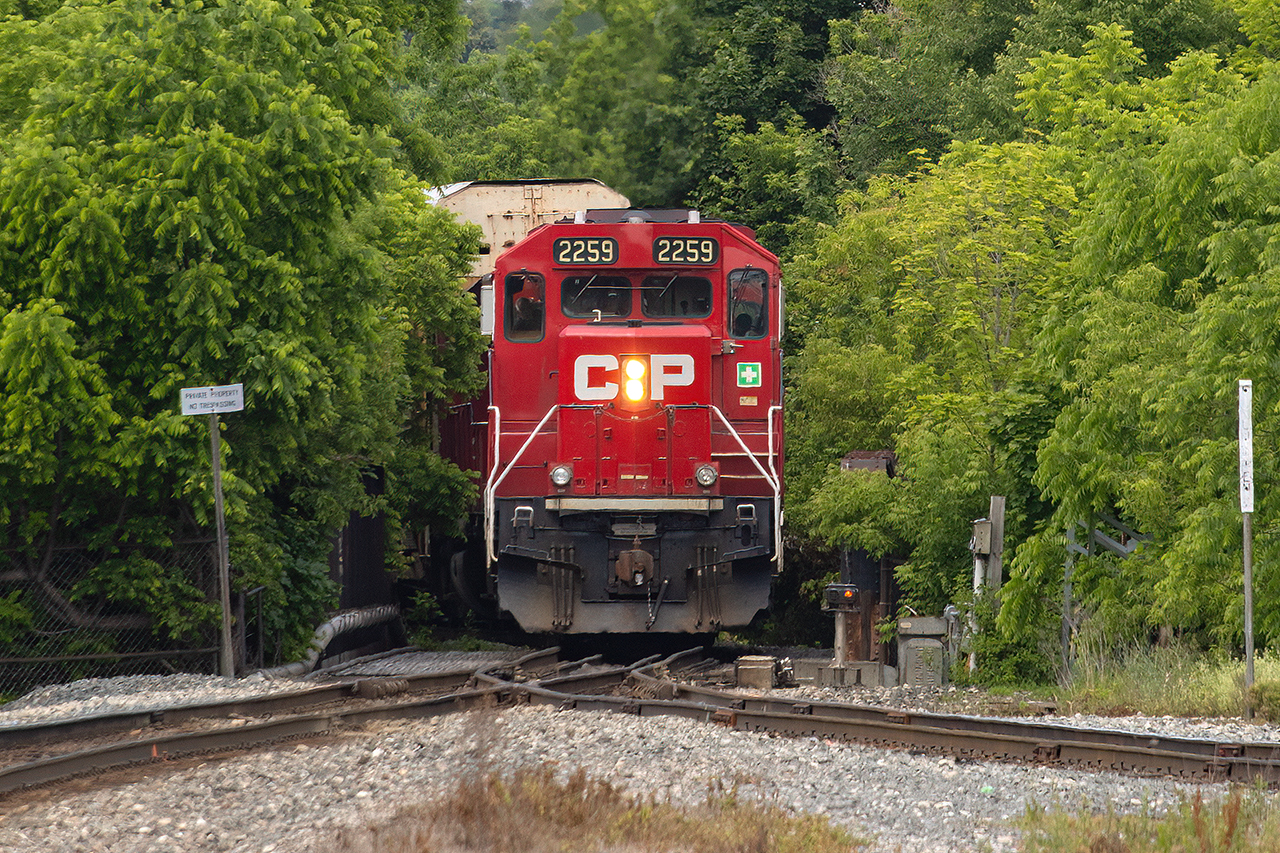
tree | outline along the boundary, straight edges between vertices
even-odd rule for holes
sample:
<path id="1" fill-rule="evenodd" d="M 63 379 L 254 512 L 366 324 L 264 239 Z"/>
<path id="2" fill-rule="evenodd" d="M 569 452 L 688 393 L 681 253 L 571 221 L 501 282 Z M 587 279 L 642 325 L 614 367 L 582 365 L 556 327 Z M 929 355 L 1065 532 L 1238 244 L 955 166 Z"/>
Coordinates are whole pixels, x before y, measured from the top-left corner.
<path id="1" fill-rule="evenodd" d="M 1025 624 L 1038 609 L 1035 599 L 1062 581 L 1062 551 L 1051 545 L 1064 531 L 1101 513 L 1114 514 L 1153 540 L 1123 564 L 1101 557 L 1085 561 L 1075 589 L 1086 613 L 1126 613 L 1106 623 L 1113 634 L 1143 636 L 1157 625 L 1169 625 L 1205 645 L 1230 643 L 1239 633 L 1239 534 L 1235 462 L 1235 379 L 1246 376 L 1268 389 L 1277 319 L 1273 309 L 1274 215 L 1265 199 L 1277 192 L 1272 177 L 1280 130 L 1269 104 L 1278 91 L 1275 65 L 1257 55 L 1265 41 L 1245 52 L 1246 77 L 1205 53 L 1189 53 L 1175 60 L 1162 77 L 1128 79 L 1123 70 L 1143 61 L 1124 30 L 1098 27 L 1082 58 L 1054 55 L 1034 61 L 1023 97 L 1030 115 L 1054 138 L 1083 152 L 1086 198 L 1072 267 L 1078 284 L 1048 320 L 1037 358 L 1069 399 L 1039 450 L 1036 483 L 1056 506 L 1052 520 L 1016 554 L 1005 622 Z M 1260 599 L 1258 633 L 1265 643 L 1280 631 L 1280 613 Z M 1264 389 L 1255 432 L 1264 437 L 1271 428 L 1272 394 Z M 1246 17 L 1245 32 L 1266 32 L 1264 21 Z M 1261 457 L 1259 482 L 1271 476 L 1272 460 Z M 1273 589 L 1278 579 L 1263 569 L 1259 584 Z M 1274 21 L 1275 10 L 1252 11 Z"/>
<path id="2" fill-rule="evenodd" d="M 757 239 L 776 253 L 785 256 L 793 233 L 824 221 L 834 213 L 834 201 L 841 182 L 834 153 L 819 133 L 807 130 L 797 115 L 783 129 L 764 121 L 755 133 L 746 133 L 744 117 L 729 114 L 716 120 L 717 141 L 704 159 L 709 174 L 689 202 L 707 214 L 746 224 L 757 230 Z"/>
<path id="3" fill-rule="evenodd" d="M 1125 70 L 1130 79 L 1163 77 L 1168 64 L 1188 51 L 1201 50 L 1225 55 L 1239 41 L 1238 18 L 1227 5 L 1207 0 L 1047 0 L 1022 10 L 1005 34 L 1006 40 L 988 69 L 968 68 L 953 85 L 946 117 L 941 123 L 948 134 L 961 139 L 1009 140 L 1023 138 L 1024 117 L 1018 108 L 1019 78 L 1031 70 L 1032 61 L 1046 54 L 1083 55 L 1094 36 L 1090 28 L 1112 24 L 1126 31 L 1142 57 L 1137 65 Z"/>
<path id="4" fill-rule="evenodd" d="M 25 69 L 21 52 L 0 58 L 0 80 L 30 80 L 20 125 L 0 150 L 0 477 L 9 498 L 0 509 L 0 535 L 17 571 L 42 584 L 53 548 L 69 542 L 125 559 L 133 545 L 163 543 L 209 526 L 212 506 L 204 425 L 177 414 L 177 391 L 184 386 L 241 381 L 247 410 L 223 421 L 232 558 L 242 584 L 266 585 L 277 625 L 294 636 L 305 629 L 330 602 L 323 562 L 328 536 L 354 511 L 370 511 L 361 472 L 395 460 L 408 390 L 435 395 L 469 383 L 457 363 L 476 353 L 474 338 L 459 337 L 457 350 L 418 355 L 405 374 L 409 327 L 437 321 L 446 336 L 466 314 L 453 282 L 475 237 L 424 211 L 421 193 L 390 165 L 395 143 L 373 123 L 355 124 L 346 108 L 385 84 L 371 31 L 321 21 L 304 2 L 241 0 L 219 3 L 123 1 L 64 8 L 43 20 L 0 22 L 0 44 L 41 43 L 45 59 Z M 178 637 L 201 619 L 203 601 L 177 574 L 150 566 L 148 571 L 96 572 L 69 591 L 44 588 L 46 606 L 85 617 L 102 600 L 145 608 L 157 632 Z M 396 255 L 435 245 L 450 248 L 429 271 Z M 4 85 L 7 102 L 22 107 L 22 86 Z"/>
<path id="5" fill-rule="evenodd" d="M 984 513 L 989 494 L 1009 497 L 1011 531 L 1019 530 L 1041 511 L 1021 465 L 1048 423 L 1044 385 L 1028 361 L 1041 314 L 1059 298 L 1065 270 L 1065 243 L 1076 198 L 1071 182 L 1060 178 L 1062 151 L 1017 143 L 999 146 L 957 145 L 935 165 L 925 163 L 907 179 L 880 178 L 863 194 L 855 195 L 845 219 L 798 261 L 806 275 L 792 280 L 801 324 L 832 300 L 850 305 L 829 329 L 839 335 L 840 346 L 825 342 L 822 322 L 807 331 L 805 354 L 794 361 L 792 424 L 807 427 L 790 459 L 814 467 L 823 453 L 829 466 L 850 449 L 879 449 L 849 442 L 886 441 L 900 456 L 899 478 L 870 490 L 854 473 L 830 468 L 819 483 L 803 473 L 793 480 L 791 517 L 820 536 L 879 555 L 910 554 L 898 577 L 913 604 L 938 610 L 966 585 L 968 521 Z"/>

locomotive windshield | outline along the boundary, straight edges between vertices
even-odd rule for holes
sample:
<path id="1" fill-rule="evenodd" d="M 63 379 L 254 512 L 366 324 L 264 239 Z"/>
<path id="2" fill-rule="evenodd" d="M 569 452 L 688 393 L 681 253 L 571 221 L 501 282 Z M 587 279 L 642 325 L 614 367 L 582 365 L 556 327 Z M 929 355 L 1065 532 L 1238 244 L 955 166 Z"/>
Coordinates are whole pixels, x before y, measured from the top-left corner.
<path id="1" fill-rule="evenodd" d="M 565 278 L 561 286 L 561 305 L 565 316 L 573 318 L 626 317 L 631 313 L 631 283 L 625 276 L 585 275 Z"/>
<path id="2" fill-rule="evenodd" d="M 641 304 L 644 315 L 653 318 L 692 317 L 700 318 L 709 316 L 711 312 L 712 288 L 711 281 L 703 277 L 674 274 L 645 277 L 641 285 Z"/>

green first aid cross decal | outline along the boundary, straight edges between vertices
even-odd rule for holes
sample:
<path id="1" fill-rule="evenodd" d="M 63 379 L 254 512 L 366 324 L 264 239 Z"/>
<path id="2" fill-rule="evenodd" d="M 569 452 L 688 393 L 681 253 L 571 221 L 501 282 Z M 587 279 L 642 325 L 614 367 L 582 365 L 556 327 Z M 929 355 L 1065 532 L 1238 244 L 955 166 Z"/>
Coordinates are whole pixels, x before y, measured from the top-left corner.
<path id="1" fill-rule="evenodd" d="M 762 378 L 761 363 L 757 362 L 745 363 L 746 362 L 737 364 L 737 387 L 760 387 L 762 384 Z"/>

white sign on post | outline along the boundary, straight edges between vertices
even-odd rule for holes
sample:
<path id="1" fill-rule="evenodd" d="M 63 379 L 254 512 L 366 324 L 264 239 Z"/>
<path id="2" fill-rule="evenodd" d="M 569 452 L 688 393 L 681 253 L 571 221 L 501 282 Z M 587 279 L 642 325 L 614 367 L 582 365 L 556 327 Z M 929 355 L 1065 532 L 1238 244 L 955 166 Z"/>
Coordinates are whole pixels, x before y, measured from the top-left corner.
<path id="1" fill-rule="evenodd" d="M 222 612 L 220 654 L 220 672 L 225 677 L 235 677 L 232 643 L 230 602 L 229 553 L 224 517 L 218 419 L 219 413 L 243 411 L 244 407 L 243 387 L 241 383 L 227 385 L 194 387 L 180 389 L 182 415 L 209 415 L 210 447 L 214 492 L 219 593 Z"/>
<path id="2" fill-rule="evenodd" d="M 202 415 L 241 411 L 244 407 L 243 387 L 241 383 L 228 385 L 194 387 L 181 389 L 182 415 Z"/>
<path id="3" fill-rule="evenodd" d="M 1242 513 L 1254 513 L 1253 450 L 1252 419 L 1252 380 L 1239 380 L 1239 413 L 1238 426 L 1239 448 L 1240 506 Z"/>

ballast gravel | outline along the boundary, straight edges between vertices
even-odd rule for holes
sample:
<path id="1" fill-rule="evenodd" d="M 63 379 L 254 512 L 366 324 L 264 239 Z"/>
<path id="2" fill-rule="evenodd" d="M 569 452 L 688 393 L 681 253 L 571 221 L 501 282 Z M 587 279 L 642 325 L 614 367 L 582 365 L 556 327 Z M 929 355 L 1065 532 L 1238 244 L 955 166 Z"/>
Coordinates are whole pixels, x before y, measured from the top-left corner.
<path id="1" fill-rule="evenodd" d="M 564 776 L 580 768 L 635 792 L 689 804 L 702 802 L 711 790 L 735 786 L 739 794 L 793 810 L 822 814 L 872 842 L 874 853 L 950 853 L 1018 850 L 1018 832 L 1012 823 L 1029 805 L 1161 810 L 1198 791 L 1214 799 L 1225 787 L 1006 764 L 969 762 L 809 738 L 796 739 L 737 732 L 697 721 L 566 711 L 537 706 L 483 710 L 428 720 L 385 724 L 314 744 L 287 744 L 248 756 L 210 760 L 143 781 L 119 782 L 49 797 L 27 794 L 20 805 L 0 800 L 0 850 L 132 853 L 206 851 L 285 853 L 329 850 L 338 831 L 387 819 L 401 808 L 444 796 L 463 776 L 551 764 Z M 830 698 L 858 701 L 836 689 Z M 58 692 L 41 697 L 58 706 Z M 33 696 L 25 708 L 40 707 Z"/>

